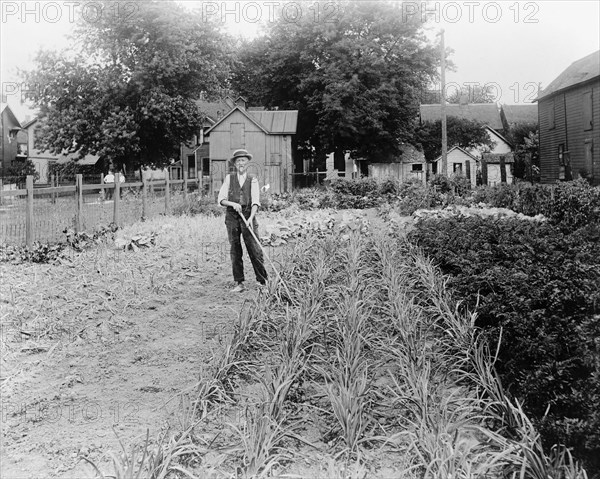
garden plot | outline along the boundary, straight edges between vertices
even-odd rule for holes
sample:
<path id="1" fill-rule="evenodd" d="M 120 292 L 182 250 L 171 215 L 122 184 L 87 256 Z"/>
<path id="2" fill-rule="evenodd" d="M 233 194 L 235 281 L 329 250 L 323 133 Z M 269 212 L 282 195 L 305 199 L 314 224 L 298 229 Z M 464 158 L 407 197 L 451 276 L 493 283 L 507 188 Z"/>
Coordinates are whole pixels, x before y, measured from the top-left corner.
<path id="1" fill-rule="evenodd" d="M 266 293 L 253 288 L 239 297 L 228 295 L 230 268 L 223 218 L 165 218 L 140 224 L 119 233 L 117 243 L 127 250 L 114 250 L 109 243 L 60 265 L 6 266 L 3 288 L 3 451 L 2 474 L 8 477 L 136 477 L 259 477 L 465 477 L 526 469 L 539 452 L 535 431 L 518 406 L 505 397 L 492 369 L 487 347 L 474 330 L 474 316 L 458 311 L 435 268 L 402 239 L 385 235 L 385 227 L 335 213 L 332 228 L 312 230 L 286 245 L 285 258 L 276 263 L 283 281 L 270 280 Z M 501 434 L 508 419 L 512 437 Z M 140 247 L 139 239 L 151 238 L 150 246 Z M 136 240 L 138 249 L 126 247 Z"/>

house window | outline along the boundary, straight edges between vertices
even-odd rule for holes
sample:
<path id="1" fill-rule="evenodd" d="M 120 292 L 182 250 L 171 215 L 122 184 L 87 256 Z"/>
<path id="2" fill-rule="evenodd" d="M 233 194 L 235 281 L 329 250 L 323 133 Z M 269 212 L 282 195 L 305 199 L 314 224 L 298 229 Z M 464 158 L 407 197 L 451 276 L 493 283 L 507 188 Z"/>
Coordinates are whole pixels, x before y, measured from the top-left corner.
<path id="1" fill-rule="evenodd" d="M 202 172 L 203 176 L 210 176 L 210 159 L 207 157 L 203 158 L 202 159 Z"/>
<path id="2" fill-rule="evenodd" d="M 453 163 L 453 172 L 457 174 L 461 174 L 462 172 L 462 167 L 463 167 L 462 163 Z"/>
<path id="3" fill-rule="evenodd" d="M 550 103 L 549 108 L 549 129 L 551 129 L 555 128 L 555 103 L 553 99 Z"/>
<path id="4" fill-rule="evenodd" d="M 564 156 L 565 150 L 565 145 L 563 144 L 559 144 L 558 147 L 558 154 L 559 166 L 565 167 L 565 154 Z"/>
<path id="5" fill-rule="evenodd" d="M 421 164 L 412 164 L 412 171 L 423 171 L 423 165 Z"/>
<path id="6" fill-rule="evenodd" d="M 238 149 L 245 148 L 244 127 L 244 123 L 232 123 L 230 126 L 230 145 L 231 149 Z"/>
<path id="7" fill-rule="evenodd" d="M 583 125 L 583 130 L 589 130 L 593 129 L 593 125 L 592 92 L 590 91 L 583 93 L 582 97 L 583 105 L 582 103 Z"/>
<path id="8" fill-rule="evenodd" d="M 195 161 L 196 163 L 195 155 L 189 155 L 187 156 L 188 162 L 188 178 L 192 179 L 197 177 L 196 176 L 196 168 Z"/>

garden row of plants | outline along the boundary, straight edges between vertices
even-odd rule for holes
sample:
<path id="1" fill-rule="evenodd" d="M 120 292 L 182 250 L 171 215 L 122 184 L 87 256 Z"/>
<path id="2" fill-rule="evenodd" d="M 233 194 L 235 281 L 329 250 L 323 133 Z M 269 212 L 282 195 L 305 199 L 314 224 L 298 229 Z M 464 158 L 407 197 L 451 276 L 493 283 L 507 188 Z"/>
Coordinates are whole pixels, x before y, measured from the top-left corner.
<path id="1" fill-rule="evenodd" d="M 272 195 L 264 201 L 267 210 L 278 211 L 294 205 L 301 209 L 317 209 L 332 208 L 341 209 L 354 208 L 359 209 L 377 207 L 389 203 L 399 214 L 410 215 L 419 209 L 442 208 L 453 205 L 462 206 L 485 205 L 496 208 L 508 208 L 515 212 L 530 216 L 543 215 L 554 224 L 560 224 L 561 228 L 572 229 L 600 219 L 600 189 L 592 187 L 584 180 L 579 180 L 548 185 L 532 184 L 522 182 L 514 184 L 502 184 L 492 187 L 479 187 L 471 189 L 464 177 L 458 176 L 450 177 L 436 176 L 427 184 L 414 181 L 401 183 L 393 178 L 378 182 L 373 177 L 356 180 L 336 179 L 325 188 L 313 188 L 298 190 L 288 194 Z"/>
<path id="2" fill-rule="evenodd" d="M 563 443 L 585 464 L 589 472 L 600 473 L 600 356 L 600 190 L 580 181 L 560 184 L 553 187 L 522 185 L 501 186 L 474 193 L 475 198 L 530 215 L 543 213 L 549 221 L 540 222 L 456 216 L 419 221 L 408 235 L 409 240 L 420 248 L 448 278 L 448 286 L 455 298 L 462 300 L 465 308 L 477 311 L 476 326 L 485 332 L 490 343 L 500 343 L 496 368 L 509 393 L 518 399 L 540 434 L 545 447 Z"/>
<path id="3" fill-rule="evenodd" d="M 232 338 L 211 367 L 206 369 L 194 390 L 181 394 L 181 431 L 151 449 L 147 439 L 138 464 L 130 454 L 115 461 L 115 469 L 158 478 L 177 472 L 192 477 L 267 477 L 280 474 L 307 477 L 297 458 L 313 458 L 307 474 L 338 479 L 372 477 L 439 478 L 512 477 L 583 479 L 588 477 L 564 447 L 545 448 L 522 406 L 503 386 L 494 368 L 496 346 L 476 327 L 477 315 L 461 309 L 450 293 L 437 268 L 407 241 L 381 234 L 355 231 L 347 236 L 332 234 L 310 235 L 294 245 L 280 268 L 281 280 L 268 282 L 269 290 L 240 313 Z M 210 419 L 217 417 L 228 419 L 208 429 Z M 208 459 L 218 453 L 218 465 Z"/>

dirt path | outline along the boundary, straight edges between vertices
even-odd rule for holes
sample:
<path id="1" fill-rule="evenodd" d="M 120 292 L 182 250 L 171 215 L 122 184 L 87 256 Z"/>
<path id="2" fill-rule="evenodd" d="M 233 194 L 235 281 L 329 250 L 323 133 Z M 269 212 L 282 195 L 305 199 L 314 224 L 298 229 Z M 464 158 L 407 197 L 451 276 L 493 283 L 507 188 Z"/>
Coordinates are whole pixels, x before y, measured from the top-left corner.
<path id="1" fill-rule="evenodd" d="M 232 325 L 244 302 L 257 294 L 252 273 L 247 274 L 249 290 L 238 296 L 229 296 L 230 278 L 229 258 L 221 247 L 208 254 L 205 242 L 196 257 L 189 252 L 198 250 L 198 240 L 192 246 L 159 242 L 157 247 L 138 253 L 122 253 L 118 260 L 102 262 L 76 259 L 76 266 L 2 265 L 3 340 L 2 345 L 2 448 L 1 475 L 2 479 L 41 478 L 93 478 L 92 468 L 79 458 L 84 455 L 100 465 L 107 465 L 109 450 L 116 454 L 120 449 L 115 432 L 127 447 L 145 436 L 147 428 L 152 439 L 169 426 L 176 427 L 177 393 L 194 386 L 203 367 L 228 340 Z M 142 256 L 145 262 L 140 273 L 133 274 Z M 94 268 L 107 279 L 93 281 Z M 109 289 L 116 276 L 121 275 L 121 284 Z M 60 282 L 67 283 L 63 293 L 57 294 Z M 138 284 L 132 291 L 128 275 Z M 71 283 L 78 285 L 78 291 L 68 291 Z M 75 311 L 67 312 L 71 302 Z M 50 327 L 43 319 L 54 321 Z M 93 296 L 105 297 L 94 302 Z"/>

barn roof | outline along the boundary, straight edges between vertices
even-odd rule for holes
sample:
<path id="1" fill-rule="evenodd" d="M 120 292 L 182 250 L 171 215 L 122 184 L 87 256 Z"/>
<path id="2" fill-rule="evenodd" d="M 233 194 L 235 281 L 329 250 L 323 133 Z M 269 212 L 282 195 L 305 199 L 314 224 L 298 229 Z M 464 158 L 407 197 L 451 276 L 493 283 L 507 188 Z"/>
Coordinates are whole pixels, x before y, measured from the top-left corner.
<path id="1" fill-rule="evenodd" d="M 600 51 L 596 51 L 574 62 L 567 68 L 538 95 L 537 100 L 550 96 L 560 91 L 600 76 Z"/>
<path id="2" fill-rule="evenodd" d="M 276 134 L 295 134 L 297 127 L 298 111 L 296 110 L 258 111 L 255 110 L 247 112 L 260 123 L 262 124 L 269 133 Z"/>
<path id="3" fill-rule="evenodd" d="M 503 104 L 502 107 L 505 117 L 509 125 L 520 123 L 538 123 L 538 107 L 536 103 L 528 104 L 513 105 Z"/>
<path id="4" fill-rule="evenodd" d="M 228 112 L 218 121 L 208 129 L 206 133 L 209 134 L 218 125 L 222 122 L 235 111 L 238 111 L 255 124 L 266 134 L 296 134 L 298 110 L 258 111 L 247 111 L 243 108 L 239 107 L 235 107 Z"/>
<path id="5" fill-rule="evenodd" d="M 502 130 L 503 128 L 499 109 L 495 103 L 480 103 L 478 104 L 446 104 L 446 116 L 478 121 L 495 129 Z M 441 104 L 422 104 L 420 107 L 421 122 L 433 122 L 441 119 Z"/>

